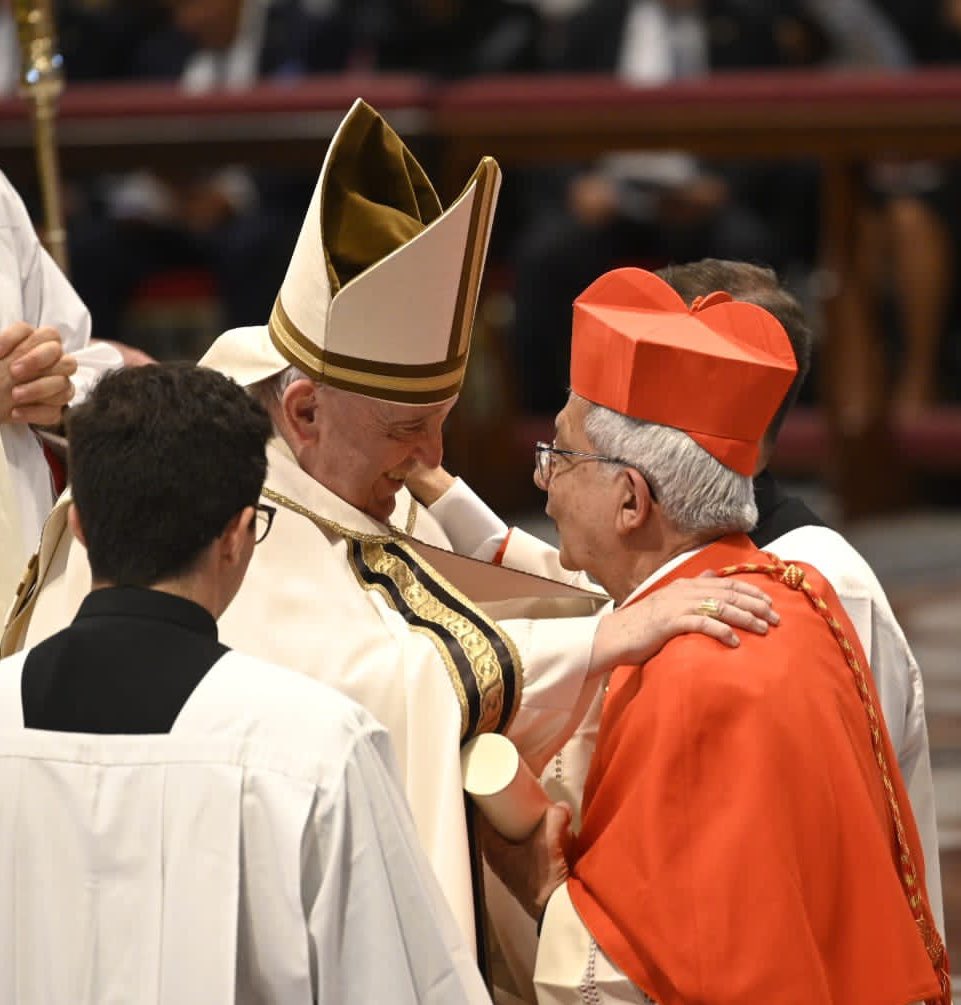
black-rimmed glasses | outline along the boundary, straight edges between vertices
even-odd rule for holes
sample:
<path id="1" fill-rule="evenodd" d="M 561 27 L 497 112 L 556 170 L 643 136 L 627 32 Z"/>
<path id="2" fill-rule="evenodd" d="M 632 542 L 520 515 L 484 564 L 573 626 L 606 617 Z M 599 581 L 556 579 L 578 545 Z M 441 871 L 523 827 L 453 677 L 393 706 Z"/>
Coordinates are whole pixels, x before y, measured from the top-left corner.
<path id="1" fill-rule="evenodd" d="M 266 504 L 258 503 L 254 505 L 256 529 L 255 536 L 255 544 L 261 543 L 267 536 L 272 526 L 273 521 L 277 511 L 276 507 Z"/>
<path id="2" fill-rule="evenodd" d="M 537 441 L 534 446 L 535 468 L 539 479 L 544 488 L 548 486 L 554 472 L 556 456 L 566 456 L 608 463 L 621 465 L 638 470 L 645 480 L 652 500 L 656 500 L 655 490 L 649 478 L 634 462 L 622 458 L 557 447 L 552 443 Z"/>

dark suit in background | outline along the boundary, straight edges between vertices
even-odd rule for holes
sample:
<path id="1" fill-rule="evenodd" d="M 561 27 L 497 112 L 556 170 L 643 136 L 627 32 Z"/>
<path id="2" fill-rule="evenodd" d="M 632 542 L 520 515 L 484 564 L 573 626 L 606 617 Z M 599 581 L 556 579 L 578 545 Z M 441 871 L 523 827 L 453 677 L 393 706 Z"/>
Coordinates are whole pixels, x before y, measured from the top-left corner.
<path id="1" fill-rule="evenodd" d="M 727 163 L 711 165 L 689 159 L 672 179 L 672 166 L 661 159 L 666 175 L 632 178 L 629 164 L 620 172 L 609 162 L 540 177 L 529 195 L 534 205 L 531 222 L 517 244 L 515 345 L 523 406 L 532 412 L 551 413 L 562 405 L 567 381 L 569 332 L 572 300 L 595 276 L 620 263 L 656 268 L 670 261 L 683 261 L 712 256 L 782 265 L 790 247 L 776 219 L 770 218 L 763 209 L 777 205 L 776 185 L 764 169 Z M 677 43 L 672 65 L 661 70 L 661 79 L 640 80 L 625 51 L 627 35 L 642 46 L 637 8 L 659 6 L 630 0 L 596 0 L 569 20 L 555 67 L 560 72 L 614 74 L 641 86 L 736 69 L 781 67 L 791 62 L 779 45 L 779 23 L 792 14 L 791 2 L 774 5 L 738 0 L 705 0 L 701 3 L 660 3 L 660 9 L 687 8 L 698 32 L 693 58 Z"/>
<path id="2" fill-rule="evenodd" d="M 136 186 L 127 178 L 106 177 L 94 186 L 87 210 L 71 222 L 71 255 L 74 284 L 91 311 L 96 332 L 100 338 L 120 338 L 124 311 L 138 285 L 150 275 L 186 265 L 208 268 L 215 278 L 226 327 L 265 321 L 280 286 L 316 176 L 314 172 L 246 171 L 240 165 L 226 173 L 195 171 L 186 158 L 181 170 L 168 178 L 140 175 Z M 110 74 L 115 80 L 164 81 L 194 90 L 236 89 L 264 80 L 280 81 L 343 68 L 350 52 L 346 24 L 337 14 L 321 16 L 308 13 L 297 0 L 272 0 L 266 5 L 262 27 L 242 43 L 249 47 L 246 84 L 229 47 L 219 51 L 177 23 L 177 4 L 197 4 L 201 0 L 172 0 L 173 17 L 162 18 L 149 32 L 118 51 Z M 106 32 L 123 33 L 125 13 L 118 11 Z M 148 197 L 130 204 L 129 193 L 143 195 L 146 188 Z M 245 0 L 217 0 L 217 4 L 243 4 Z M 238 38 L 247 24 L 241 15 Z"/>

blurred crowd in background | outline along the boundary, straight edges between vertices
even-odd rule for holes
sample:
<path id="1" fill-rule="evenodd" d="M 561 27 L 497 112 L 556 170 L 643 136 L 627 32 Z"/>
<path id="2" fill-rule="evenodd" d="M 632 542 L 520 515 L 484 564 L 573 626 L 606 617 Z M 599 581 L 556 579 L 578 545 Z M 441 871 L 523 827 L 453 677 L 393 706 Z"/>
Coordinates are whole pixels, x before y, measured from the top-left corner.
<path id="1" fill-rule="evenodd" d="M 737 70 L 905 71 L 917 66 L 961 64 L 961 0 L 481 0 L 60 0 L 54 5 L 68 82 L 161 81 L 194 92 L 328 73 L 424 73 L 448 79 L 495 74 L 609 74 L 640 87 Z M 509 171 L 495 228 L 492 260 L 508 278 L 507 338 L 520 409 L 545 414 L 563 402 L 571 299 L 599 273 L 620 263 L 654 267 L 707 255 L 761 262 L 775 267 L 816 316 L 818 295 L 818 173 L 814 163 L 706 162 L 682 152 L 621 153 L 590 163 Z M 196 175 L 187 163 L 176 177 L 111 173 L 67 187 L 72 281 L 90 308 L 98 337 L 139 342 L 128 308 L 145 282 L 172 269 L 202 269 L 210 277 L 221 327 L 263 322 L 278 291 L 315 177 L 234 165 Z M 953 163 L 894 160 L 871 166 L 871 203 L 858 222 L 858 267 L 879 292 L 875 332 L 889 347 L 895 411 L 909 417 L 939 402 L 961 400 L 961 328 L 956 321 L 961 172 Z M 13 94 L 17 85 L 17 45 L 10 0 L 0 0 L 0 93 Z M 141 347 L 165 356 L 164 344 Z"/>

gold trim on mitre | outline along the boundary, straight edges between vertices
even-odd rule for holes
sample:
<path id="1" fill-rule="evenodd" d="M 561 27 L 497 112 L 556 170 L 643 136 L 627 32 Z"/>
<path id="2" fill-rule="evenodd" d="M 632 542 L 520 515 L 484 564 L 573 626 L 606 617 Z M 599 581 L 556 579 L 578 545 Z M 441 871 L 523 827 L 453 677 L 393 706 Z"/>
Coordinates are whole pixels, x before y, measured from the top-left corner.
<path id="1" fill-rule="evenodd" d="M 423 404 L 439 403 L 456 395 L 463 381 L 480 284 L 500 181 L 500 170 L 491 158 L 483 158 L 461 195 L 444 211 L 428 178 L 399 137 L 375 111 L 359 100 L 347 115 L 332 142 L 268 327 L 275 350 L 285 359 L 316 380 L 383 400 Z"/>
<path id="2" fill-rule="evenodd" d="M 285 358 L 313 380 L 372 397 L 413 404 L 429 404 L 446 400 L 458 393 L 467 361 L 466 355 L 452 361 L 408 366 L 386 363 L 376 366 L 368 360 L 327 352 L 317 347 L 296 328 L 287 316 L 278 296 L 271 315 L 269 330 L 273 343 Z"/>

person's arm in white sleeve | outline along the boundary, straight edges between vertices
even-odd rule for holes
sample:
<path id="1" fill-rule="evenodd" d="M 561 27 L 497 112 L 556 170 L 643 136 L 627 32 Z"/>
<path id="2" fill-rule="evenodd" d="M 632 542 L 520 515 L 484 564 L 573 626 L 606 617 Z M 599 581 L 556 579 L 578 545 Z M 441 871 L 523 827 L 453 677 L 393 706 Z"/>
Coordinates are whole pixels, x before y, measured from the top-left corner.
<path id="1" fill-rule="evenodd" d="M 59 333 L 64 353 L 73 356 L 78 368 L 72 378 L 75 402 L 82 401 L 93 384 L 105 373 L 124 365 L 120 351 L 108 343 L 90 344 L 90 313 L 66 277 L 41 243 L 23 201 L 5 177 L 0 176 L 0 196 L 6 223 L 13 235 L 16 259 L 19 264 L 23 317 L 9 320 L 24 322 L 34 328 L 53 328 Z"/>
<path id="2" fill-rule="evenodd" d="M 0 181 L 5 221 L 13 236 L 16 259 L 19 264 L 23 317 L 9 318 L 7 322 L 22 321 L 35 327 L 50 326 L 59 330 L 65 352 L 72 353 L 88 344 L 91 332 L 91 320 L 89 312 L 59 267 L 43 247 L 22 200 L 4 176 Z"/>
<path id="3" fill-rule="evenodd" d="M 456 478 L 440 467 L 434 469 L 418 468 L 408 479 L 408 487 L 441 526 L 455 552 L 483 561 L 490 562 L 592 591 L 602 591 L 584 572 L 566 570 L 561 566 L 557 548 L 516 527 L 509 527 L 460 477 Z"/>
<path id="4" fill-rule="evenodd" d="M 10 318 L 6 322 L 21 321 L 35 328 L 53 328 L 59 333 L 64 353 L 74 357 L 78 369 L 72 376 L 75 402 L 80 402 L 102 373 L 122 365 L 121 354 L 112 346 L 103 342 L 90 347 L 91 331 L 90 313 L 62 271 L 43 247 L 21 198 L 5 177 L 0 177 L 0 196 L 5 218 L 14 242 L 14 252 L 20 274 L 22 317 Z"/>
<path id="5" fill-rule="evenodd" d="M 641 666 L 676 635 L 693 632 L 707 635 L 732 648 L 741 643 L 734 628 L 764 634 L 780 620 L 771 606 L 771 598 L 757 587 L 732 579 L 703 575 L 695 578 L 677 580 L 652 594 L 616 610 L 607 607 L 600 617 L 500 621 L 524 655 L 522 702 L 508 733 L 535 775 L 541 772 L 550 758 L 571 737 L 589 707 L 606 674 L 619 665 Z M 716 616 L 697 613 L 703 601 L 725 597 Z"/>
<path id="6" fill-rule="evenodd" d="M 455 552 L 483 561 L 493 561 L 510 530 L 507 524 L 459 477 L 450 479 L 449 487 L 432 503 L 428 506 L 428 510 L 438 521 L 450 540 Z"/>
<path id="7" fill-rule="evenodd" d="M 104 373 L 124 366 L 124 360 L 120 350 L 111 343 L 104 341 L 92 340 L 85 348 L 74 351 L 72 355 L 77 364 L 77 370 L 72 379 L 75 392 L 74 403 L 78 404 L 84 400 L 89 392 Z"/>

